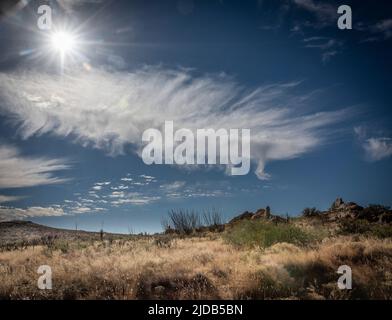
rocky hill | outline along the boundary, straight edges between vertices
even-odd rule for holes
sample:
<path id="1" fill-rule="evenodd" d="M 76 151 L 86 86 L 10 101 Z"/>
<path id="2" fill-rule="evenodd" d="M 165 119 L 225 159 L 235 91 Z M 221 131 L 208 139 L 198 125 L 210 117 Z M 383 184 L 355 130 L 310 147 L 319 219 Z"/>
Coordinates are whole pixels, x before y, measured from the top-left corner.
<path id="1" fill-rule="evenodd" d="M 367 207 L 363 207 L 353 202 L 344 202 L 342 198 L 337 198 L 328 210 L 324 211 L 319 211 L 314 208 L 307 208 L 307 214 L 303 214 L 304 217 L 311 219 L 319 219 L 325 222 L 338 222 L 344 220 L 365 220 L 372 223 L 392 223 L 392 210 L 388 207 L 380 205 L 370 205 Z M 243 220 L 266 220 L 276 222 L 288 222 L 290 218 L 272 214 L 270 209 L 267 205 L 266 209 L 262 208 L 253 213 L 253 212 L 246 211 L 230 220 L 228 224 L 230 225 Z"/>
<path id="2" fill-rule="evenodd" d="M 337 221 L 343 219 L 356 219 L 367 220 L 368 222 L 383 223 L 392 223 L 392 210 L 388 207 L 380 205 L 369 205 L 368 207 L 364 207 L 360 206 L 354 202 L 344 202 L 342 198 L 337 198 L 334 202 L 329 210 L 323 213 L 329 221 Z"/>

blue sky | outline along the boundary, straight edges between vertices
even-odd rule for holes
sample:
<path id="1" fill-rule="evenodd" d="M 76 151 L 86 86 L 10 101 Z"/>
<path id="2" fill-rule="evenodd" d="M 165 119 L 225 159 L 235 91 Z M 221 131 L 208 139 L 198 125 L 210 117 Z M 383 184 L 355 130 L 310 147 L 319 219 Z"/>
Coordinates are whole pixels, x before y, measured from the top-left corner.
<path id="1" fill-rule="evenodd" d="M 326 210 L 337 196 L 366 205 L 370 203 L 392 204 L 390 185 L 392 180 L 391 83 L 392 8 L 388 1 L 324 1 L 302 0 L 270 1 L 62 1 L 48 1 L 53 10 L 53 27 L 65 29 L 77 38 L 74 51 L 66 57 L 64 69 L 60 70 L 59 56 L 46 44 L 51 32 L 37 29 L 37 11 L 40 1 L 33 1 L 0 17 L 0 220 L 24 219 L 58 227 L 98 230 L 103 225 L 105 230 L 116 232 L 160 232 L 160 220 L 172 208 L 206 209 L 218 208 L 227 219 L 246 210 L 252 210 L 269 205 L 274 213 L 296 215 L 310 205 Z M 245 176 L 229 176 L 222 166 L 195 166 L 145 165 L 140 157 L 142 131 L 151 128 L 161 128 L 166 120 L 173 120 L 176 128 L 251 128 L 251 171 Z M 337 29 L 337 7 L 341 4 L 350 4 L 353 14 L 353 30 Z"/>

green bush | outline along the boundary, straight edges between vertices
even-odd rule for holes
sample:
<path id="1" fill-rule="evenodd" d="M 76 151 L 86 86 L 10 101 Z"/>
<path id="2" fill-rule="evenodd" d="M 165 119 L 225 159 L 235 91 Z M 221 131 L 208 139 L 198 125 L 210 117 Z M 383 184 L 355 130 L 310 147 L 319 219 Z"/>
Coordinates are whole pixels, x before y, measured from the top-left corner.
<path id="1" fill-rule="evenodd" d="M 388 238 L 392 237 L 392 226 L 389 224 L 385 224 L 371 223 L 366 220 L 343 220 L 340 224 L 340 234 L 359 234 L 367 236 L 371 236 L 379 238 Z"/>
<path id="2" fill-rule="evenodd" d="M 316 240 L 314 235 L 306 232 L 295 226 L 288 224 L 275 224 L 270 222 L 260 221 L 242 221 L 231 228 L 225 235 L 225 239 L 231 243 L 240 246 L 253 246 L 255 245 L 263 247 L 268 247 L 276 243 L 285 242 L 300 245 L 304 245 Z"/>

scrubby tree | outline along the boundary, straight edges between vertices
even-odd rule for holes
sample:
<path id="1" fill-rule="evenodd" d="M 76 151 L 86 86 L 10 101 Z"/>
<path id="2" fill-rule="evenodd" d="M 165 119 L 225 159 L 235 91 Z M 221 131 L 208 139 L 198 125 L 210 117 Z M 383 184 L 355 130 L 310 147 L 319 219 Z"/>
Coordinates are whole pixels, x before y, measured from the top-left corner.
<path id="1" fill-rule="evenodd" d="M 203 213 L 203 221 L 205 226 L 210 227 L 216 227 L 223 224 L 223 221 L 221 212 L 215 209 L 210 209 L 212 210 L 204 210 Z"/>
<path id="2" fill-rule="evenodd" d="M 198 213 L 192 210 L 190 211 L 182 209 L 173 209 L 169 211 L 169 218 L 171 222 L 168 226 L 172 226 L 178 232 L 186 234 L 189 234 L 201 226 L 200 217 Z"/>
<path id="3" fill-rule="evenodd" d="M 306 208 L 302 211 L 302 215 L 305 217 L 312 217 L 320 215 L 321 212 L 317 209 L 315 207 L 309 208 L 310 207 Z"/>

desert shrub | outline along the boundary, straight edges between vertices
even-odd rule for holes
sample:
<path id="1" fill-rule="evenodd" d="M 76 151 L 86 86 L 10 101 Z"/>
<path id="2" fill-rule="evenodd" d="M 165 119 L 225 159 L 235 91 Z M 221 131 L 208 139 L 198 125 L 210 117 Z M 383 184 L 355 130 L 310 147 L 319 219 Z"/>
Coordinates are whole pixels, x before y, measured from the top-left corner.
<path id="1" fill-rule="evenodd" d="M 63 253 L 68 253 L 69 249 L 69 245 L 67 241 L 55 241 L 53 246 L 52 247 L 53 250 L 59 250 Z"/>
<path id="2" fill-rule="evenodd" d="M 177 299 L 219 299 L 219 294 L 217 289 L 209 278 L 205 275 L 201 273 L 198 273 L 193 276 L 175 275 L 170 276 L 153 273 L 149 270 L 147 270 L 138 277 L 135 290 L 137 299 L 147 300 L 152 299 L 179 300 Z"/>
<path id="3" fill-rule="evenodd" d="M 171 227 L 170 223 L 167 217 L 163 217 L 161 220 L 161 225 L 165 233 L 171 233 L 173 231 Z"/>
<path id="4" fill-rule="evenodd" d="M 173 240 L 170 236 L 167 236 L 163 237 L 159 237 L 154 240 L 154 244 L 158 247 L 163 248 L 170 248 L 172 245 Z"/>
<path id="5" fill-rule="evenodd" d="M 91 240 L 90 242 L 86 241 L 77 241 L 75 244 L 75 249 L 80 250 L 82 250 L 88 248 L 89 246 L 93 245 L 93 243 Z"/>
<path id="6" fill-rule="evenodd" d="M 251 246 L 255 245 L 263 247 L 268 247 L 276 243 L 284 242 L 291 243 L 298 245 L 304 245 L 309 243 L 315 239 L 314 235 L 304 231 L 297 227 L 289 224 L 275 224 L 263 221 L 243 221 L 229 229 L 225 235 L 226 240 L 233 244 L 241 246 Z"/>
<path id="7" fill-rule="evenodd" d="M 390 211 L 390 207 L 381 205 L 374 204 L 370 204 L 369 206 L 365 208 L 360 212 L 359 213 L 357 217 L 361 219 L 365 219 L 371 222 L 377 222 L 381 221 L 388 222 L 392 222 L 392 212 Z"/>
<path id="8" fill-rule="evenodd" d="M 305 217 L 312 217 L 317 216 L 321 214 L 321 212 L 317 209 L 315 207 L 311 208 L 307 207 L 309 208 L 305 208 L 302 212 L 302 215 Z"/>
<path id="9" fill-rule="evenodd" d="M 196 229 L 201 226 L 200 215 L 196 212 L 192 210 L 190 211 L 182 209 L 173 209 L 168 213 L 170 221 L 169 226 L 175 230 L 180 233 L 189 234 L 193 232 Z"/>
<path id="10" fill-rule="evenodd" d="M 366 208 L 364 209 L 368 209 L 379 213 L 382 212 L 380 213 L 387 211 L 391 209 L 390 206 L 388 206 L 377 204 L 368 204 L 370 205 Z"/>
<path id="11" fill-rule="evenodd" d="M 312 299 L 316 298 L 337 299 L 390 299 L 391 295 L 389 275 L 385 270 L 390 269 L 391 263 L 390 242 L 383 240 L 370 239 L 367 241 L 353 241 L 346 237 L 342 239 L 326 242 L 318 247 L 310 254 L 299 253 L 301 259 L 288 257 L 283 264 L 293 282 L 291 287 L 296 288 L 295 292 L 295 296 L 301 299 Z M 339 290 L 336 284 L 337 276 L 336 271 L 341 264 L 345 264 L 352 266 L 353 278 L 353 288 L 350 290 Z"/>
<path id="12" fill-rule="evenodd" d="M 42 236 L 40 239 L 40 243 L 48 247 L 49 248 L 53 247 L 54 244 L 56 239 L 57 239 L 57 235 L 45 235 L 47 236 Z"/>
<path id="13" fill-rule="evenodd" d="M 348 219 L 340 222 L 340 233 L 345 235 L 350 234 L 359 234 L 367 236 L 371 236 L 381 238 L 388 238 L 392 237 L 392 226 L 389 224 L 381 224 L 368 222 L 367 220 L 361 220 Z"/>
<path id="14" fill-rule="evenodd" d="M 219 227 L 223 225 L 223 220 L 221 212 L 215 209 L 210 209 L 212 210 L 204 210 L 203 215 L 203 222 L 204 226 L 206 226 L 211 230 L 218 230 L 221 228 Z"/>
<path id="15" fill-rule="evenodd" d="M 389 223 L 389 225 L 377 225 L 372 228 L 371 233 L 372 234 L 377 237 L 380 238 L 392 238 L 392 227 Z"/>
<path id="16" fill-rule="evenodd" d="M 221 212 L 215 209 L 210 209 L 204 210 L 202 214 L 199 212 L 192 210 L 177 209 L 173 209 L 169 211 L 168 216 L 161 219 L 161 224 L 163 229 L 166 234 L 174 233 L 178 233 L 188 235 L 194 232 L 201 233 L 208 231 L 215 231 L 222 232 L 224 229 L 224 224 Z"/>
<path id="17" fill-rule="evenodd" d="M 346 219 L 348 220 L 342 220 L 340 223 L 340 233 L 343 234 L 363 234 L 367 233 L 370 229 L 370 224 L 368 221 L 364 220 L 351 220 Z"/>
<path id="18" fill-rule="evenodd" d="M 266 299 L 276 299 L 291 298 L 295 293 L 292 288 L 290 283 L 287 282 L 285 283 L 272 278 L 269 274 L 265 272 L 260 270 L 251 275 L 250 278 L 251 281 L 248 286 L 239 291 L 234 297 L 235 299 L 246 300 L 253 299 L 251 300 Z"/>

